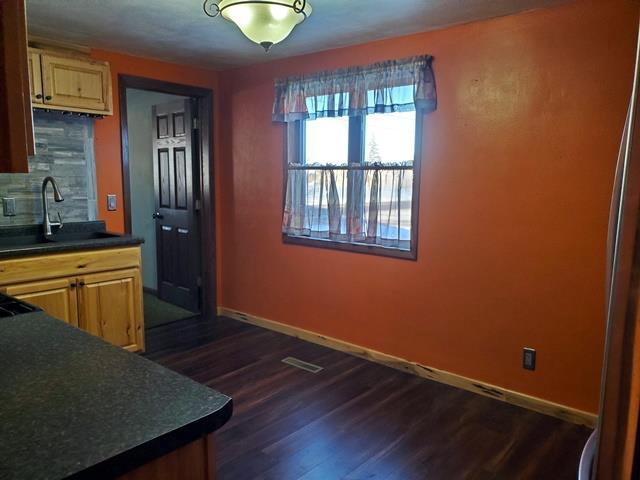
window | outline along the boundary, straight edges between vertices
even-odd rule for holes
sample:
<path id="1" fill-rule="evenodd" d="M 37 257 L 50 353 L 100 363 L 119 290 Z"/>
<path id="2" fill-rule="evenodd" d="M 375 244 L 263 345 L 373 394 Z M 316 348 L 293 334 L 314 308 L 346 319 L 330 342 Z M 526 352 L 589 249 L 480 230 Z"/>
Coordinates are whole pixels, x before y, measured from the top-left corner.
<path id="1" fill-rule="evenodd" d="M 289 141 L 297 147 L 290 151 L 287 167 L 290 184 L 288 201 L 298 206 L 292 209 L 303 213 L 295 227 L 284 232 L 285 242 L 356 251 L 415 259 L 418 189 L 416 184 L 419 161 L 415 159 L 417 134 L 421 133 L 416 111 L 407 111 L 344 117 L 323 118 L 296 121 L 288 133 L 297 137 L 297 141 Z"/>
<path id="2" fill-rule="evenodd" d="M 272 120 L 286 124 L 287 139 L 285 193 L 282 224 L 283 241 L 293 243 L 415 259 L 417 255 L 417 225 L 419 194 L 419 175 L 423 113 L 435 111 L 437 103 L 434 78 L 431 66 L 432 57 L 425 55 L 402 60 L 393 60 L 365 66 L 276 80 Z"/>

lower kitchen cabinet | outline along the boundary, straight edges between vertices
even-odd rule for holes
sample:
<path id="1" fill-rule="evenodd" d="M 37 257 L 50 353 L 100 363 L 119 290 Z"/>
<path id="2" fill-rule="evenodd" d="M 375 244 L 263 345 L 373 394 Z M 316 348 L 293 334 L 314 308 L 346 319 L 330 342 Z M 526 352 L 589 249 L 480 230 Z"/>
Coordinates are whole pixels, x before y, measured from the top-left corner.
<path id="1" fill-rule="evenodd" d="M 141 285 L 140 271 L 136 269 L 130 269 L 83 276 L 79 280 L 78 286 L 79 312 L 79 327 L 116 345 L 132 351 L 142 350 L 137 340 L 141 335 L 142 321 L 142 301 L 140 297 Z"/>
<path id="2" fill-rule="evenodd" d="M 138 246 L 119 249 L 100 250 L 0 260 L 0 291 L 41 308 L 50 315 L 78 327 L 115 345 L 130 351 L 144 351 L 144 328 L 140 250 Z"/>
<path id="3" fill-rule="evenodd" d="M 77 303 L 76 282 L 75 278 L 62 278 L 22 284 L 6 287 L 3 291 L 9 295 L 38 307 L 45 311 L 49 314 L 74 326 L 78 326 L 78 314 Z"/>

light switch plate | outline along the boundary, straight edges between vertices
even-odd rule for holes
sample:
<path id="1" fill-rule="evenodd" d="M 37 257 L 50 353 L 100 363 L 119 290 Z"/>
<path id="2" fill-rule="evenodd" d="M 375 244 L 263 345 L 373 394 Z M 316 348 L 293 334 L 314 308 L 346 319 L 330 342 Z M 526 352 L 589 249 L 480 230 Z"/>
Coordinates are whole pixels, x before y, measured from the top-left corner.
<path id="1" fill-rule="evenodd" d="M 7 217 L 11 217 L 16 215 L 16 209 L 15 198 L 2 198 L 2 200 L 3 216 Z"/>
<path id="2" fill-rule="evenodd" d="M 108 194 L 107 197 L 107 210 L 110 211 L 116 211 L 117 207 L 117 198 L 115 194 Z"/>

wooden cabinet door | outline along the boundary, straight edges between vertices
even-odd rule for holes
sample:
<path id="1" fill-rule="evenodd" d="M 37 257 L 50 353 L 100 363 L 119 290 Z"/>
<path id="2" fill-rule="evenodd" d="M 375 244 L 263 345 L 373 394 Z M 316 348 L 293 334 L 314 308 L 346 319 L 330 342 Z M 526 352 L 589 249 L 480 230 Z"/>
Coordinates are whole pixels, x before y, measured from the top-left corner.
<path id="1" fill-rule="evenodd" d="M 30 92 L 31 96 L 32 104 L 37 106 L 44 104 L 44 99 L 42 82 L 41 59 L 41 53 L 35 50 L 29 49 L 28 61 Z"/>
<path id="2" fill-rule="evenodd" d="M 83 111 L 89 110 L 101 113 L 111 113 L 111 83 L 109 67 L 106 62 L 94 61 L 90 59 L 66 57 L 44 52 L 41 57 L 44 97 L 45 104 L 55 106 L 63 106 L 68 110 L 79 109 Z"/>
<path id="3" fill-rule="evenodd" d="M 74 278 L 64 278 L 23 284 L 6 287 L 4 290 L 7 294 L 43 309 L 47 314 L 64 321 L 74 326 L 78 326 L 77 305 L 77 298 Z"/>
<path id="4" fill-rule="evenodd" d="M 32 112 L 29 92 L 29 88 L 25 0 L 1 0 L 0 5 L 0 163 L 0 173 L 29 173 L 28 156 L 35 153 Z"/>
<path id="5" fill-rule="evenodd" d="M 131 351 L 136 351 L 144 349 L 142 328 L 143 322 L 141 281 L 139 268 L 123 270 L 87 275 L 78 279 L 79 317 L 79 327 L 92 334 L 98 336 L 113 344 Z"/>

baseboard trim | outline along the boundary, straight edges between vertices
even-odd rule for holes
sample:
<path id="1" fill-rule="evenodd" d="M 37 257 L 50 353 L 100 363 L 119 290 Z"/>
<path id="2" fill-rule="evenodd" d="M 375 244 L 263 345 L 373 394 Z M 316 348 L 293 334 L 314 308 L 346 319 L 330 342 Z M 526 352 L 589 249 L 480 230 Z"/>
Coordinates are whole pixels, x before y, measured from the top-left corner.
<path id="1" fill-rule="evenodd" d="M 356 356 L 428 379 L 466 390 L 478 394 L 489 397 L 570 422 L 594 428 L 597 421 L 597 415 L 528 395 L 472 379 L 446 371 L 426 366 L 398 357 L 380 352 L 328 336 L 224 307 L 218 307 L 218 315 L 229 317 L 236 320 L 271 330 Z"/>

